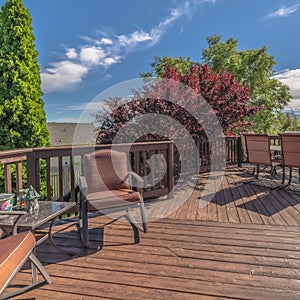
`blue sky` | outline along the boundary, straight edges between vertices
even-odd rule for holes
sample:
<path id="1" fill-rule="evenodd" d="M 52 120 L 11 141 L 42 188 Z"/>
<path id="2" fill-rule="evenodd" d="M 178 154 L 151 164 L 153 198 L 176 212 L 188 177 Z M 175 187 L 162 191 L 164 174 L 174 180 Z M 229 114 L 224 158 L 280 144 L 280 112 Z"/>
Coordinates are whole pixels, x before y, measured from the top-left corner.
<path id="1" fill-rule="evenodd" d="M 290 86 L 293 99 L 291 106 L 295 109 L 300 109 L 300 2 L 295 1 L 259 0 L 246 1 L 236 0 L 192 0 L 188 1 L 158 0 L 112 0 L 108 1 L 92 0 L 22 0 L 31 13 L 36 41 L 36 47 L 38 51 L 47 121 L 66 122 L 77 121 L 86 105 L 104 90 L 118 83 L 139 77 L 139 73 L 149 71 L 154 56 L 190 56 L 193 60 L 201 62 L 201 50 L 207 47 L 206 37 L 215 34 L 222 35 L 224 41 L 231 36 L 239 40 L 239 49 L 256 49 L 266 45 L 269 53 L 275 56 L 277 78 Z M 0 6 L 4 4 L 5 0 L 0 0 Z"/>

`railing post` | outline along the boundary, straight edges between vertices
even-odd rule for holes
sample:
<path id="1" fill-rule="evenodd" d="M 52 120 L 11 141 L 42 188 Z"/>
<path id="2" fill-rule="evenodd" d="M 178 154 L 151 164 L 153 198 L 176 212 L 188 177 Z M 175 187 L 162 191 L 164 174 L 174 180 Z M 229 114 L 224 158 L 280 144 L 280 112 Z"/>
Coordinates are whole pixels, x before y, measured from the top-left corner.
<path id="1" fill-rule="evenodd" d="M 4 169 L 5 185 L 5 192 L 7 193 L 11 193 L 12 191 L 12 185 L 11 170 L 11 166 L 8 162 L 8 164 L 4 164 Z"/>
<path id="2" fill-rule="evenodd" d="M 28 188 L 31 184 L 39 193 L 39 189 L 40 190 L 38 181 L 39 177 L 39 166 L 37 166 L 37 164 L 36 155 L 34 151 L 32 152 L 27 153 L 27 161 L 26 165 L 27 179 L 27 186 Z"/>
<path id="3" fill-rule="evenodd" d="M 22 162 L 17 162 L 16 165 L 16 188 L 18 192 L 21 188 L 22 190 L 23 185 L 22 172 Z"/>
<path id="4" fill-rule="evenodd" d="M 237 140 L 237 157 L 238 167 L 242 167 L 243 157 L 243 151 L 241 137 L 240 135 Z"/>

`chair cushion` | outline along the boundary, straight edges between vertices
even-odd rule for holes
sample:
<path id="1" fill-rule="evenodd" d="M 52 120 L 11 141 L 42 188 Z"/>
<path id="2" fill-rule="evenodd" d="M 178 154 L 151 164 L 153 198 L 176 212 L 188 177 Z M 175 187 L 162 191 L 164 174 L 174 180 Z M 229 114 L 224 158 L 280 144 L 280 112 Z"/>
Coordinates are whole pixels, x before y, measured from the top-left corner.
<path id="1" fill-rule="evenodd" d="M 93 193 L 106 190 L 129 189 L 129 184 L 125 179 L 128 174 L 127 161 L 127 156 L 125 152 L 121 152 L 109 149 L 104 149 L 85 155 L 84 158 L 84 172 L 88 185 L 88 193 Z"/>
<path id="2" fill-rule="evenodd" d="M 88 208 L 91 210 L 99 210 L 103 209 L 110 208 L 124 207 L 130 205 L 136 205 L 140 200 L 140 193 L 133 191 L 129 189 L 120 189 L 122 190 L 117 190 L 105 191 L 93 193 L 87 195 L 88 204 Z"/>
<path id="3" fill-rule="evenodd" d="M 32 232 L 23 232 L 0 240 L 0 291 L 1 292 L 3 288 L 10 279 L 15 270 L 22 266 L 22 265 L 32 251 L 35 245 L 35 238 Z"/>

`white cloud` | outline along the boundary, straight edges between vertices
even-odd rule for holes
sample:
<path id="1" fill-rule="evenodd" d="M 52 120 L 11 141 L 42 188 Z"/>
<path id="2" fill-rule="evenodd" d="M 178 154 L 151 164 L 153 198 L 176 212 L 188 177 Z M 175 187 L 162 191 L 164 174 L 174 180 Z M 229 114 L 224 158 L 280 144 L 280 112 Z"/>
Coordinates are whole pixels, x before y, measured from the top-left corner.
<path id="1" fill-rule="evenodd" d="M 105 75 L 103 80 L 106 81 L 107 81 L 113 78 L 113 75 L 111 74 L 107 74 Z"/>
<path id="2" fill-rule="evenodd" d="M 111 39 L 107 38 L 103 38 L 105 37 L 101 38 L 100 43 L 101 44 L 108 45 L 112 45 L 113 43 L 113 41 Z"/>
<path id="3" fill-rule="evenodd" d="M 74 59 L 78 57 L 78 54 L 76 49 L 74 48 L 70 48 L 66 50 L 66 54 L 67 58 L 72 59 Z"/>
<path id="4" fill-rule="evenodd" d="M 158 43 L 169 27 L 175 23 L 180 18 L 185 17 L 189 18 L 197 6 L 202 3 L 215 3 L 215 0 L 193 0 L 184 2 L 172 9 L 168 15 L 156 25 L 151 28 L 147 31 L 139 29 L 127 34 L 120 34 L 118 35 L 112 34 L 110 29 L 108 32 L 98 31 L 99 36 L 93 38 L 86 36 L 81 37 L 85 44 L 76 48 L 72 47 L 67 49 L 65 54 L 66 58 L 62 61 L 53 63 L 46 69 L 42 70 L 41 74 L 43 93 L 49 93 L 74 88 L 81 82 L 86 74 L 95 67 L 101 67 L 107 69 L 111 66 L 122 61 L 128 54 L 142 48 L 151 47 Z"/>
<path id="5" fill-rule="evenodd" d="M 118 58 L 116 56 L 115 58 L 111 57 L 108 57 L 103 60 L 103 64 L 106 66 L 109 66 L 118 62 Z"/>
<path id="6" fill-rule="evenodd" d="M 277 74 L 274 76 L 272 77 L 280 81 L 289 86 L 291 94 L 294 97 L 300 98 L 300 69 L 295 69 L 291 70 L 286 70 Z"/>
<path id="7" fill-rule="evenodd" d="M 272 77 L 274 78 L 289 86 L 292 99 L 288 107 L 290 107 L 294 109 L 300 109 L 300 69 L 294 69 L 292 70 L 285 70 L 276 74 L 276 75 Z"/>
<path id="8" fill-rule="evenodd" d="M 52 63 L 50 68 L 47 68 L 45 71 L 41 72 L 42 88 L 43 92 L 49 93 L 57 91 L 61 91 L 70 89 L 82 81 L 83 76 L 87 74 L 88 68 L 82 65 L 78 64 L 68 61 L 62 61 L 60 62 Z"/>
<path id="9" fill-rule="evenodd" d="M 105 58 L 106 55 L 104 51 L 101 47 L 92 46 L 90 47 L 83 47 L 80 52 L 80 61 L 85 65 L 91 66 L 95 66 L 99 65 L 101 61 Z"/>
<path id="10" fill-rule="evenodd" d="M 117 37 L 119 42 L 119 45 L 122 46 L 134 46 L 138 44 L 139 43 L 147 41 L 152 40 L 152 38 L 149 33 L 148 33 L 141 31 L 136 31 L 128 35 L 121 35 Z"/>
<path id="11" fill-rule="evenodd" d="M 91 112 L 96 112 L 100 110 L 105 108 L 106 107 L 104 103 L 103 102 L 95 101 L 96 102 L 90 101 L 92 102 L 84 102 L 77 105 L 69 106 L 68 106 L 64 109 L 68 110 L 75 111 L 85 111 L 90 113 Z"/>
<path id="12" fill-rule="evenodd" d="M 291 14 L 297 11 L 300 4 L 300 3 L 287 7 L 283 6 L 279 9 L 275 11 L 268 14 L 265 18 L 266 19 L 268 19 L 280 17 L 287 17 Z"/>

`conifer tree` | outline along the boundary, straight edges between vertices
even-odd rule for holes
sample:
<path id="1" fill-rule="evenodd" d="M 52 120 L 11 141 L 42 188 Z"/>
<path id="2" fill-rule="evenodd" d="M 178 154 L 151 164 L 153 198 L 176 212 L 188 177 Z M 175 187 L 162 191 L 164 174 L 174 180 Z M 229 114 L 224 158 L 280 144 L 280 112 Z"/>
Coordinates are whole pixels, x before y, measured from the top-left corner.
<path id="1" fill-rule="evenodd" d="M 42 147 L 50 145 L 49 138 L 49 133 L 46 126 L 46 118 L 42 96 L 40 73 L 38 61 L 38 53 L 35 48 L 35 38 L 33 33 L 32 20 L 29 12 L 21 0 L 8 0 L 2 7 L 0 13 L 0 128 L 0 149 L 12 149 L 32 147 Z"/>

